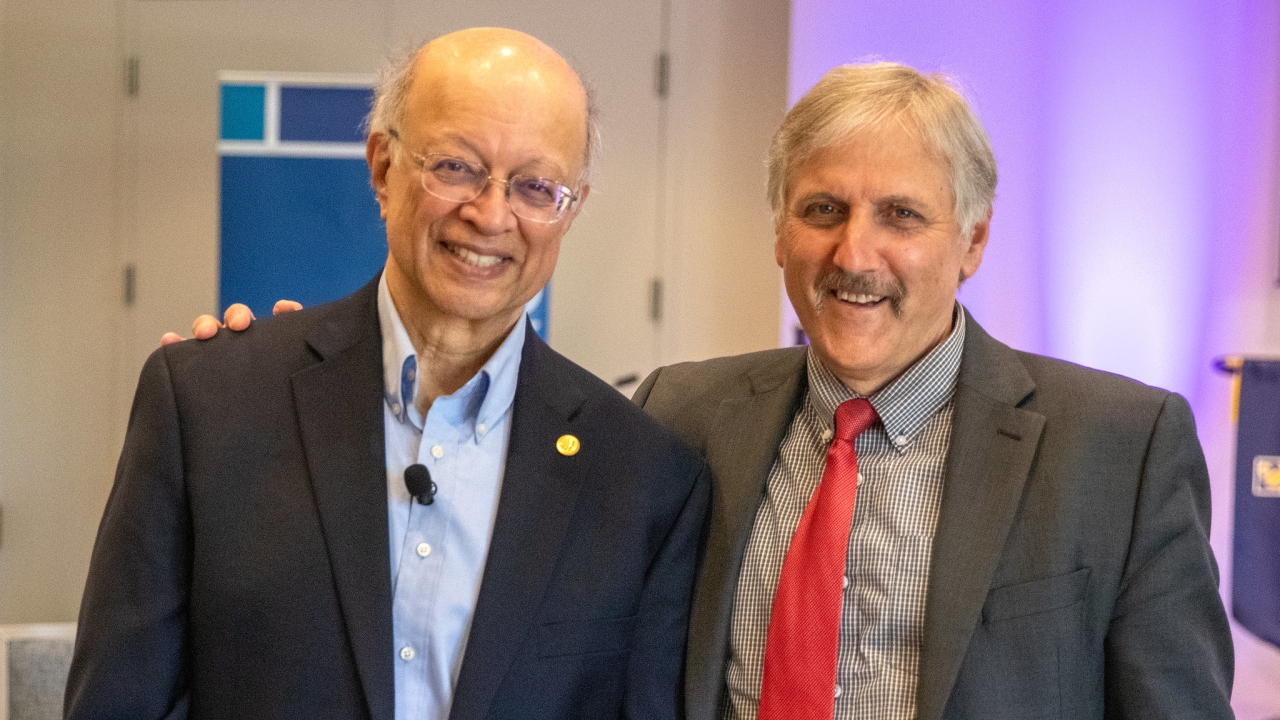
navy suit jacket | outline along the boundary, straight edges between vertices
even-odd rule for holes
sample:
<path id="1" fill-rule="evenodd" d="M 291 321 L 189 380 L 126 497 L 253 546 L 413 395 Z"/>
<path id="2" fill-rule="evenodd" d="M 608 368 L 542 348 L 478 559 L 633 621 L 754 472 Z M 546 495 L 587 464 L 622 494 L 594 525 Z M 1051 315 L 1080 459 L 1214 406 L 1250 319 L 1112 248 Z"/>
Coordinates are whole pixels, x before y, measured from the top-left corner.
<path id="1" fill-rule="evenodd" d="M 326 718 L 392 720 L 394 712 L 392 607 L 383 424 L 383 370 L 375 281 L 343 300 L 260 323 L 241 334 L 222 333 L 207 343 L 182 343 L 157 350 L 143 368 L 118 469 L 94 549 L 66 697 L 67 718 Z M 504 478 L 489 555 L 452 706 L 451 718 L 674 718 L 680 713 L 683 655 L 696 557 L 709 501 L 709 480 L 702 459 L 611 388 L 555 352 L 530 331 L 523 347 Z M 580 438 L 581 450 L 571 457 L 557 453 L 555 440 L 566 433 Z"/>

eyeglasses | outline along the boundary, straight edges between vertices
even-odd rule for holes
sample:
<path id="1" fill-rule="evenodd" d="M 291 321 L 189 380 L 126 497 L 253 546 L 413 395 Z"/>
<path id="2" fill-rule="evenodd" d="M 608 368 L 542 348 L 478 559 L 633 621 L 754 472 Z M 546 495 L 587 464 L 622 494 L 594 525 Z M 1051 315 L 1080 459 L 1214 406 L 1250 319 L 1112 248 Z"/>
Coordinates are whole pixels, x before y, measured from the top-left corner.
<path id="1" fill-rule="evenodd" d="M 411 158 L 421 166 L 421 183 L 425 191 L 438 198 L 452 202 L 465 203 L 474 200 L 484 192 L 492 181 L 505 185 L 505 198 L 513 214 L 522 219 L 540 223 L 558 222 L 579 198 L 570 188 L 550 179 L 527 175 L 515 175 L 505 180 L 491 176 L 487 168 L 450 155 L 436 153 L 425 155 L 410 153 Z M 398 133 L 391 131 L 389 135 L 399 141 Z"/>

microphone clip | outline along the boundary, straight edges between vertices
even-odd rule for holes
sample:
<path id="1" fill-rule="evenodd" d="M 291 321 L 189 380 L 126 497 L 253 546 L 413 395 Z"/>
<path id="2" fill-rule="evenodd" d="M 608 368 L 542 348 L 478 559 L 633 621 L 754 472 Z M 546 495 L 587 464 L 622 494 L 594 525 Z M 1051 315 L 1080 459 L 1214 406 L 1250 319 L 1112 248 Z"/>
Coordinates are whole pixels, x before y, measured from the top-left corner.
<path id="1" fill-rule="evenodd" d="M 431 479 L 430 474 L 425 465 L 419 463 L 415 463 L 404 470 L 404 482 L 409 493 L 419 504 L 430 505 L 434 503 L 434 497 L 437 491 L 436 483 Z"/>

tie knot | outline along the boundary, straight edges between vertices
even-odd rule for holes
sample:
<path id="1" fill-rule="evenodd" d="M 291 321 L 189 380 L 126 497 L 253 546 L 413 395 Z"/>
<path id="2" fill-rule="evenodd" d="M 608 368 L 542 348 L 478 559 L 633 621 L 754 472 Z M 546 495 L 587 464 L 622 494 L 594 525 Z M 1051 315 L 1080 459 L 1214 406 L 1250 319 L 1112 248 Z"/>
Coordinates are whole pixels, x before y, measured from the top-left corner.
<path id="1" fill-rule="evenodd" d="M 877 414 L 874 408 L 866 398 L 856 398 L 844 402 L 838 406 L 834 415 L 835 433 L 836 439 L 852 441 L 875 422 Z"/>

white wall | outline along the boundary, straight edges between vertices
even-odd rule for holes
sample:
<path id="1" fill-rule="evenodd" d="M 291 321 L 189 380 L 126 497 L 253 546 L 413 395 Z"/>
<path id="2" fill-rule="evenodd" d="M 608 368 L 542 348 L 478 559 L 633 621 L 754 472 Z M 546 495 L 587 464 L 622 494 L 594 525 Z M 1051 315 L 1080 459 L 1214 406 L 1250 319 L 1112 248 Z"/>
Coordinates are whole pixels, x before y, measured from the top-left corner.
<path id="1" fill-rule="evenodd" d="M 777 346 L 779 322 L 778 303 L 782 278 L 773 258 L 773 231 L 766 195 L 765 153 L 787 107 L 787 67 L 790 3 L 785 0 L 672 0 L 672 85 L 667 181 L 666 265 L 671 299 L 661 358 L 666 363 L 742 353 Z"/>
<path id="2" fill-rule="evenodd" d="M 119 321 L 120 279 L 116 236 L 114 134 L 120 79 L 115 8 L 94 0 L 43 0 L 4 3 L 0 28 L 0 494 L 4 524 L 0 547 L 0 624 L 74 618 L 92 541 L 119 445 L 116 330 Z"/>

